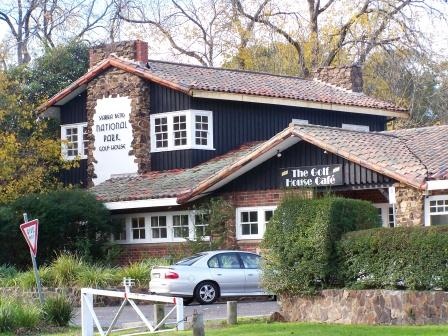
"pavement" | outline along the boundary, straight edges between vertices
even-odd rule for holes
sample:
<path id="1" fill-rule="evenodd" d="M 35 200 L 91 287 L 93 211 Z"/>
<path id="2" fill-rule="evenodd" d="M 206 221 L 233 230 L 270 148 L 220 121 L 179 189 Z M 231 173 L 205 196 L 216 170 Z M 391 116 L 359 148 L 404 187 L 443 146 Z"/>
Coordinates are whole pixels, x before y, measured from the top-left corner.
<path id="1" fill-rule="evenodd" d="M 276 301 L 264 301 L 256 300 L 250 301 L 248 300 L 237 303 L 238 317 L 247 317 L 268 316 L 272 313 L 281 309 Z M 194 311 L 203 312 L 204 321 L 217 320 L 226 319 L 227 309 L 226 302 L 220 302 L 210 305 L 204 305 L 194 304 L 184 307 L 184 313 L 189 321 Z M 120 306 L 110 306 L 108 307 L 95 307 L 95 312 L 102 326 L 105 327 L 109 326 Z M 117 327 L 126 327 L 136 322 L 140 322 L 141 320 L 131 306 L 128 304 L 124 309 L 117 323 Z M 153 321 L 153 305 L 138 305 L 149 321 Z M 80 308 L 75 309 L 75 317 L 72 323 L 77 326 L 81 326 L 81 319 Z M 176 314 L 174 310 L 167 322 L 174 322 Z M 166 314 L 175 306 L 168 304 L 165 307 Z"/>

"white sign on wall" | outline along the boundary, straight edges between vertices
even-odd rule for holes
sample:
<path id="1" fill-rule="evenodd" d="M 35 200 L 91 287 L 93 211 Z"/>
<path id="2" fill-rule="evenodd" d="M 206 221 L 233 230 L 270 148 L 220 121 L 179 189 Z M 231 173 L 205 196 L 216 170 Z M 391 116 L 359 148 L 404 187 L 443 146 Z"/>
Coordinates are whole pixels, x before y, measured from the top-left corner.
<path id="1" fill-rule="evenodd" d="M 118 97 L 114 98 L 108 98 L 98 99 L 93 120 L 93 133 L 95 138 L 93 155 L 95 160 L 97 161 L 94 165 L 96 177 L 92 182 L 96 185 L 108 179 L 114 174 L 129 174 L 138 172 L 138 165 L 134 162 L 135 156 L 128 155 L 131 149 L 132 138 L 132 127 L 130 122 L 131 106 L 131 99 L 127 97 Z"/>

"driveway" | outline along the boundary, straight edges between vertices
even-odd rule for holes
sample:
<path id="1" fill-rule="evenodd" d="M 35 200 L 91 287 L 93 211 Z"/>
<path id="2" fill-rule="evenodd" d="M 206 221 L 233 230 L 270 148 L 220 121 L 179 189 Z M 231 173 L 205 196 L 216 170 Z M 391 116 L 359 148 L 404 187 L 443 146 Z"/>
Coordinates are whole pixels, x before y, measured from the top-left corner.
<path id="1" fill-rule="evenodd" d="M 238 302 L 238 317 L 245 317 L 266 316 L 280 309 L 279 305 L 274 301 L 245 301 L 241 302 Z M 195 310 L 203 313 L 205 321 L 212 320 L 226 319 L 226 302 L 204 305 L 193 304 L 189 306 L 185 306 L 184 311 L 185 315 L 189 320 Z M 96 307 L 95 311 L 102 326 L 109 326 L 119 306 L 114 306 L 110 307 Z M 138 321 L 139 323 L 140 319 L 130 305 L 128 304 L 122 313 L 118 321 L 117 326 Z M 151 321 L 153 320 L 153 305 L 140 305 L 139 307 L 147 318 Z M 81 322 L 80 308 L 75 309 L 75 317 L 73 321 L 75 325 L 80 326 Z M 168 312 L 174 305 L 167 305 L 164 311 Z M 171 315 L 173 318 L 168 319 L 168 322 L 174 321 L 175 316 L 175 312 Z"/>

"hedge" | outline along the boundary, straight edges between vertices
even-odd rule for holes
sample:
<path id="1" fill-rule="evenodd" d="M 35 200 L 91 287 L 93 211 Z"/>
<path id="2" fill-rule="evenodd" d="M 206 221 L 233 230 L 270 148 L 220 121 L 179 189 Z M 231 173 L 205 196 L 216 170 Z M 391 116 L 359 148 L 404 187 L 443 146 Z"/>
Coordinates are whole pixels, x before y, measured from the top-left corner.
<path id="1" fill-rule="evenodd" d="M 343 233 L 354 230 L 358 230 L 380 226 L 377 210 L 369 202 L 328 196 L 317 199 L 306 199 L 298 194 L 285 196 L 267 227 L 262 246 L 265 250 L 263 270 L 263 283 L 267 289 L 278 294 L 285 293 L 297 294 L 304 293 L 313 293 L 318 289 L 331 286 L 338 282 L 337 261 L 335 250 L 335 243 Z"/>
<path id="2" fill-rule="evenodd" d="M 411 289 L 415 290 L 448 289 L 448 226 L 433 227 L 385 228 L 346 233 L 341 239 L 337 247 L 340 260 L 340 274 L 347 287 L 362 288 Z"/>

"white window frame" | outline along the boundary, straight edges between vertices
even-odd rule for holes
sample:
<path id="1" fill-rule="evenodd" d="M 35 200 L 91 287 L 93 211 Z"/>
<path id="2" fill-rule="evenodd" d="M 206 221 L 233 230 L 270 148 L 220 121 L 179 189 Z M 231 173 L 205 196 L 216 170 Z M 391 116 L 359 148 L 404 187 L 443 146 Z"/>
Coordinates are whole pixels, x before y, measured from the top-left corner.
<path id="1" fill-rule="evenodd" d="M 87 123 L 76 123 L 74 124 L 69 124 L 61 125 L 61 140 L 63 141 L 61 150 L 63 157 L 67 160 L 82 159 L 86 159 L 87 155 L 84 154 L 84 150 L 87 149 L 84 145 L 84 141 L 83 134 L 84 136 L 83 127 L 87 127 Z M 67 140 L 67 130 L 73 128 L 77 128 L 78 134 L 78 155 L 68 155 Z"/>
<path id="2" fill-rule="evenodd" d="M 268 211 L 275 211 L 278 206 L 260 206 L 258 207 L 241 207 L 236 209 L 236 226 L 237 240 L 258 239 L 262 239 L 266 229 L 266 225 L 265 212 Z M 254 212 L 257 211 L 258 229 L 258 234 L 243 235 L 242 232 L 241 213 L 244 212 Z"/>
<path id="3" fill-rule="evenodd" d="M 373 206 L 379 209 L 381 209 L 381 219 L 382 227 L 390 228 L 389 214 L 390 208 L 392 208 L 394 212 L 393 228 L 394 226 L 395 228 L 395 214 L 394 207 L 392 204 L 386 203 L 374 203 Z"/>
<path id="4" fill-rule="evenodd" d="M 159 152 L 190 149 L 195 149 L 214 150 L 213 143 L 213 115 L 212 111 L 188 109 L 190 110 L 183 110 L 163 113 L 151 114 L 150 119 L 151 152 Z M 173 122 L 175 117 L 181 116 L 182 115 L 186 115 L 186 123 L 187 141 L 185 145 L 174 146 L 174 129 Z M 168 139 L 168 146 L 159 148 L 156 147 L 155 134 L 155 118 L 163 118 L 167 117 Z M 195 120 L 196 116 L 207 116 L 208 118 L 207 145 L 196 145 L 195 132 L 196 131 Z"/>
<path id="5" fill-rule="evenodd" d="M 130 234 L 129 230 L 128 219 L 127 217 L 122 215 L 117 215 L 119 216 L 114 216 L 112 221 L 114 224 L 113 220 L 120 220 L 124 219 L 124 223 L 125 227 L 124 232 L 125 230 L 126 239 L 115 239 L 115 236 L 113 232 L 111 235 L 111 240 L 116 242 L 118 243 L 123 242 L 121 243 L 126 242 L 129 240 Z"/>
<path id="6" fill-rule="evenodd" d="M 431 226 L 431 216 L 432 214 L 437 215 L 448 215 L 448 211 L 439 212 L 431 213 L 430 210 L 430 202 L 433 201 L 444 200 L 448 200 L 448 195 L 438 195 L 434 196 L 429 196 L 425 198 L 425 226 Z"/>
<path id="7" fill-rule="evenodd" d="M 127 236 L 127 240 L 129 239 L 132 241 L 137 242 L 146 241 L 148 236 L 148 229 L 147 231 L 148 222 L 146 217 L 141 215 L 131 215 L 129 219 L 130 223 L 130 230 L 131 236 L 128 238 Z M 142 228 L 140 227 L 134 229 L 132 226 L 132 219 L 134 219 L 135 217 L 138 221 L 141 218 L 143 218 L 144 222 L 144 226 Z M 143 228 L 145 238 L 134 238 L 133 232 L 135 231 L 133 230 L 142 230 Z"/>
<path id="8" fill-rule="evenodd" d="M 342 124 L 341 128 L 344 129 L 356 131 L 368 132 L 370 131 L 370 127 L 367 125 L 349 124 L 342 123 Z"/>
<path id="9" fill-rule="evenodd" d="M 110 239 L 118 244 L 139 244 L 176 242 L 184 242 L 188 240 L 200 239 L 207 242 L 210 238 L 209 236 L 199 237 L 195 237 L 196 233 L 195 228 L 195 215 L 199 213 L 197 210 L 189 210 L 185 211 L 160 212 L 146 213 L 136 213 L 125 215 L 114 215 L 113 218 L 126 218 L 126 240 L 114 240 L 113 233 Z M 189 235 L 187 238 L 175 237 L 174 236 L 173 215 L 188 215 L 188 229 Z M 152 234 L 151 217 L 165 216 L 167 225 L 167 238 L 153 238 Z M 132 218 L 141 218 L 142 216 L 145 220 L 145 239 L 133 239 Z"/>

